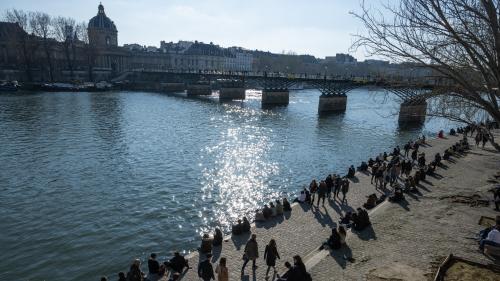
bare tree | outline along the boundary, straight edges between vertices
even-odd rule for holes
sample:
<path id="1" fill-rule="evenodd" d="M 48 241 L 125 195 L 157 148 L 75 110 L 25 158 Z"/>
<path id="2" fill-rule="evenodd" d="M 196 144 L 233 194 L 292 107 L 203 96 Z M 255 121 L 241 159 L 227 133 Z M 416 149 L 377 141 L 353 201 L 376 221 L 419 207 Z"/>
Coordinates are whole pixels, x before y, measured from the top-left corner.
<path id="1" fill-rule="evenodd" d="M 54 32 L 50 15 L 40 12 L 31 12 L 29 18 L 30 16 L 30 24 L 32 27 L 34 35 L 39 37 L 42 41 L 42 45 L 45 57 L 49 72 L 49 77 L 51 82 L 55 81 L 54 80 L 54 69 L 52 57 L 53 38 Z"/>
<path id="2" fill-rule="evenodd" d="M 442 116 L 464 122 L 471 122 L 474 114 L 464 118 L 464 109 L 473 107 L 472 112 L 481 111 L 486 113 L 497 122 L 500 122 L 499 100 L 500 70 L 500 2 L 491 0 L 400 0 L 399 4 L 394 5 L 386 4 L 380 9 L 373 9 L 363 2 L 361 13 L 353 13 L 365 26 L 367 32 L 357 35 L 352 48 L 364 47 L 369 54 L 384 57 L 397 62 L 411 62 L 433 69 L 446 84 L 438 87 L 439 94 L 445 96 L 441 98 L 441 109 L 436 110 L 436 116 L 441 112 Z M 500 146 L 495 147 L 500 150 Z"/>
<path id="3" fill-rule="evenodd" d="M 58 17 L 54 19 L 52 24 L 54 29 L 55 37 L 57 41 L 61 42 L 64 49 L 66 63 L 69 70 L 71 79 L 75 78 L 74 77 L 74 66 L 76 55 L 76 50 L 75 46 L 76 42 L 76 24 L 75 20 L 71 18 L 62 17 Z"/>
<path id="4" fill-rule="evenodd" d="M 83 45 L 84 54 L 86 61 L 88 76 L 89 81 L 93 81 L 93 68 L 95 64 L 96 57 L 97 55 L 95 47 L 91 43 L 90 45 L 87 29 L 87 24 L 86 22 L 82 22 L 76 25 L 76 31 L 78 38 L 82 41 Z"/>
<path id="5" fill-rule="evenodd" d="M 32 70 L 35 58 L 36 52 L 39 46 L 39 42 L 29 34 L 33 32 L 33 29 L 31 25 L 32 21 L 30 17 L 32 15 L 20 10 L 13 9 L 11 10 L 7 10 L 4 17 L 7 22 L 16 23 L 20 27 L 22 31 L 16 33 L 15 41 L 18 45 L 22 60 L 28 81 L 33 81 L 33 77 Z"/>

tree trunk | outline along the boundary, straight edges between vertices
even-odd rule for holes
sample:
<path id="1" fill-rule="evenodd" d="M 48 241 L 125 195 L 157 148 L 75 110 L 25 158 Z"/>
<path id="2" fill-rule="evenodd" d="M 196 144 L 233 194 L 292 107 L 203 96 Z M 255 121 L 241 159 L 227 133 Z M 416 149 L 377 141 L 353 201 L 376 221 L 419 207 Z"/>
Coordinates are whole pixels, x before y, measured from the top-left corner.
<path id="1" fill-rule="evenodd" d="M 493 134 L 493 133 L 490 132 L 492 131 L 488 131 L 489 138 L 488 138 L 490 142 L 495 149 L 500 152 L 500 146 L 497 142 L 496 144 Z"/>

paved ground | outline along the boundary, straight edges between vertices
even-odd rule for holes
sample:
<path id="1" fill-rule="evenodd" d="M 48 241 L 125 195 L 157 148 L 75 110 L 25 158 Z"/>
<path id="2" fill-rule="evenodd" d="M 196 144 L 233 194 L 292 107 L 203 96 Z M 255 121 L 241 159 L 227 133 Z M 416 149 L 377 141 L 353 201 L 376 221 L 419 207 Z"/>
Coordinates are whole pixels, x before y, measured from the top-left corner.
<path id="1" fill-rule="evenodd" d="M 468 197 L 474 196 L 478 198 L 491 200 L 492 196 L 489 191 L 495 184 L 490 182 L 491 175 L 499 171 L 500 163 L 499 154 L 490 148 L 485 149 L 473 148 L 469 153 L 448 163 L 446 168 L 437 172 L 445 177 L 430 178 L 420 189 L 421 193 L 406 197 L 407 203 L 397 204 L 387 202 L 378 208 L 372 216 L 372 229 L 351 235 L 347 239 L 348 246 L 340 251 L 328 251 L 327 255 L 310 269 L 314 280 L 433 280 L 433 270 L 449 253 L 483 263 L 493 262 L 478 251 L 478 245 L 474 238 L 483 227 L 477 224 L 481 215 L 492 217 L 500 214 L 493 210 L 492 206 L 473 206 L 462 202 Z M 347 262 L 341 257 L 345 254 L 352 255 L 355 259 L 354 263 Z M 436 147 L 442 146 L 436 143 Z"/>
<path id="2" fill-rule="evenodd" d="M 240 275 L 242 263 L 243 248 L 250 234 L 227 238 L 221 248 L 215 250 L 212 262 L 216 263 L 220 257 L 227 257 L 230 276 L 230 280 L 265 280 L 265 272 L 267 268 L 262 257 L 265 246 L 271 239 L 275 239 L 282 259 L 277 262 L 278 273 L 284 271 L 284 261 L 292 261 L 292 256 L 297 255 L 302 256 L 308 268 L 312 268 L 313 280 L 338 280 L 333 276 L 342 276 L 344 270 L 337 270 L 348 267 L 347 261 L 343 258 L 344 254 L 348 256 L 359 256 L 358 249 L 354 250 L 353 246 L 344 249 L 342 253 L 330 256 L 330 252 L 318 249 L 331 233 L 331 227 L 336 226 L 341 214 L 359 207 L 365 202 L 368 195 L 375 192 L 382 193 L 370 184 L 370 176 L 359 172 L 351 183 L 346 205 L 334 199 L 319 208 L 300 205 L 294 205 L 292 212 L 280 218 L 276 218 L 268 222 L 254 226 L 251 231 L 257 235 L 260 257 L 257 262 L 258 268 L 254 273 L 248 265 L 244 276 Z M 421 149 L 426 153 L 428 161 L 437 152 L 441 153 L 448 147 L 458 141 L 459 137 L 449 137 L 448 139 L 430 140 L 430 145 Z M 199 280 L 196 273 L 199 257 L 196 253 L 189 261 L 194 268 L 186 272 L 182 280 Z M 356 236 L 356 240 L 368 240 L 376 238 L 376 233 L 373 229 L 378 229 L 375 222 L 374 227 L 371 231 L 366 231 L 360 234 L 353 235 L 349 234 L 349 237 Z M 352 238 L 348 239 L 350 246 Z M 373 211 L 378 213 L 378 208 Z"/>

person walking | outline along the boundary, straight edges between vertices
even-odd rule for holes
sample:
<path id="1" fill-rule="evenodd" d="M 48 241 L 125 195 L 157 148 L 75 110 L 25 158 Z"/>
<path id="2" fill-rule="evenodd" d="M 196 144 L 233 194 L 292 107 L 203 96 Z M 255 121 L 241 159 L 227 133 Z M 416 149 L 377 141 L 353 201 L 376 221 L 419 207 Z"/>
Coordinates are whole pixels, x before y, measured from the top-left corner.
<path id="1" fill-rule="evenodd" d="M 248 240 L 245 246 L 243 260 L 244 258 L 244 262 L 241 271 L 242 276 L 244 274 L 244 270 L 247 264 L 251 259 L 253 264 L 252 268 L 254 271 L 257 267 L 256 264 L 256 260 L 258 257 L 258 244 L 256 240 L 256 235 L 252 234 L 251 238 Z"/>
<path id="2" fill-rule="evenodd" d="M 334 188 L 334 199 L 338 197 L 339 197 L 339 193 L 341 188 L 341 180 L 340 175 L 335 175 Z"/>
<path id="3" fill-rule="evenodd" d="M 206 259 L 198 265 L 198 276 L 204 281 L 216 280 L 215 279 L 215 277 L 212 264 L 211 264 L 210 260 L 212 256 L 210 253 L 206 255 Z"/>
<path id="4" fill-rule="evenodd" d="M 331 198 L 331 195 L 333 187 L 333 180 L 332 175 L 328 175 L 325 180 L 325 182 L 327 186 L 327 197 L 330 201 Z"/>
<path id="5" fill-rule="evenodd" d="M 342 202 L 346 201 L 346 194 L 348 193 L 349 189 L 349 180 L 346 178 L 344 178 L 341 191 L 342 191 L 343 197 Z"/>
<path id="6" fill-rule="evenodd" d="M 264 254 L 264 258 L 268 267 L 267 266 L 266 276 L 266 280 L 268 279 L 268 275 L 271 267 L 273 268 L 275 274 L 276 272 L 276 267 L 275 269 L 276 263 L 276 259 L 280 259 L 275 240 L 271 239 L 268 245 L 266 245 Z"/>
<path id="7" fill-rule="evenodd" d="M 229 276 L 228 269 L 226 265 L 226 259 L 225 257 L 221 257 L 219 263 L 217 266 L 215 271 L 217 275 L 217 281 L 229 281 Z"/>
<path id="8" fill-rule="evenodd" d="M 324 205 L 327 189 L 327 186 L 325 182 L 326 181 L 321 181 L 319 185 L 318 194 L 317 206 L 319 207 L 319 203 L 322 198 L 322 203 L 324 207 Z"/>
<path id="9" fill-rule="evenodd" d="M 315 179 L 313 179 L 310 184 L 309 189 L 311 196 L 311 200 L 310 204 L 313 205 L 315 198 L 315 194 L 316 194 L 318 189 L 318 185 Z"/>

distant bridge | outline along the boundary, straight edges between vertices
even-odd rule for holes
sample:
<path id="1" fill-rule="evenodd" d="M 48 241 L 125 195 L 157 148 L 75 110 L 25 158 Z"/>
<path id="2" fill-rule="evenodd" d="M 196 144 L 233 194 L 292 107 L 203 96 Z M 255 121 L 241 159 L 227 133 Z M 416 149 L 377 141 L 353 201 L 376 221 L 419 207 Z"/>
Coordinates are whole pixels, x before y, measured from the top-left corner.
<path id="1" fill-rule="evenodd" d="M 152 71 L 136 70 L 123 73 L 112 81 L 128 81 L 139 89 L 157 90 L 167 92 L 178 92 L 187 90 L 187 96 L 211 95 L 213 90 L 219 90 L 219 99 L 245 99 L 245 89 L 262 89 L 262 106 L 287 105 L 289 101 L 289 89 L 298 85 L 318 89 L 321 93 L 318 108 L 318 113 L 333 112 L 341 112 L 346 110 L 347 100 L 346 94 L 353 89 L 369 86 L 379 87 L 385 89 L 398 96 L 402 101 L 400 110 L 399 121 L 404 122 L 421 122 L 425 120 L 427 104 L 426 100 L 433 95 L 433 90 L 437 85 L 428 81 L 388 81 L 380 78 L 364 77 L 349 77 L 321 75 L 293 74 L 258 72 L 232 72 L 210 71 Z"/>

